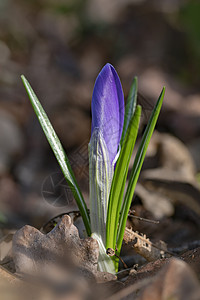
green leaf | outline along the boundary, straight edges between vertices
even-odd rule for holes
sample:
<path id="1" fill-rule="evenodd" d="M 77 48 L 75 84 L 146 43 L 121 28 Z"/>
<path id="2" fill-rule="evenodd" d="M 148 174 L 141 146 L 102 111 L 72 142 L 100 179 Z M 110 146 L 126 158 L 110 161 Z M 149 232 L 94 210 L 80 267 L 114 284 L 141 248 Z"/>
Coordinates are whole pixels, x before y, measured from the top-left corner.
<path id="1" fill-rule="evenodd" d="M 149 143 L 155 127 L 161 108 L 165 92 L 165 87 L 164 87 L 161 93 L 154 109 L 152 113 L 143 136 L 139 147 L 136 155 L 131 173 L 130 178 L 125 196 L 120 216 L 118 231 L 117 244 L 117 251 L 118 255 L 120 253 L 127 219 L 135 188 L 141 169 L 147 149 Z"/>
<path id="2" fill-rule="evenodd" d="M 127 101 L 125 109 L 124 123 L 123 128 L 122 134 L 120 142 L 121 147 L 124 141 L 127 130 L 132 117 L 134 114 L 136 108 L 137 96 L 137 90 L 138 82 L 137 77 L 134 77 L 129 93 L 127 100 Z"/>
<path id="3" fill-rule="evenodd" d="M 83 219 L 84 224 L 88 235 L 90 236 L 91 232 L 90 221 L 87 207 L 72 170 L 69 161 L 60 141 L 53 128 L 42 106 L 26 78 L 22 75 L 21 77 L 31 103 L 39 121 L 49 143 L 54 153 L 64 175 L 71 189 L 78 206 Z"/>
<path id="4" fill-rule="evenodd" d="M 118 225 L 120 212 L 123 198 L 126 180 L 127 179 L 128 167 L 135 143 L 138 132 L 139 124 L 141 113 L 141 107 L 137 106 L 136 110 L 130 121 L 122 147 L 116 166 L 112 182 L 109 200 L 106 228 L 107 229 L 106 233 L 106 248 L 110 248 L 115 249 L 116 244 L 117 232 Z"/>

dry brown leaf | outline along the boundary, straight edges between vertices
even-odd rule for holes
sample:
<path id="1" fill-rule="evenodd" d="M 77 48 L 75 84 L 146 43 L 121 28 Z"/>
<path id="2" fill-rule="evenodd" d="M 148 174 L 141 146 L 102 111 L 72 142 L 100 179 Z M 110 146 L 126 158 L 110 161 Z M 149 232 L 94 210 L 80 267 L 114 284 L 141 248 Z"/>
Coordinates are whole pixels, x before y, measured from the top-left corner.
<path id="1" fill-rule="evenodd" d="M 198 185 L 193 182 L 177 180 L 175 180 L 171 177 L 173 179 L 162 178 L 161 176 L 161 172 L 159 173 L 157 172 L 156 176 L 153 176 L 153 174 L 149 175 L 150 174 L 148 171 L 148 178 L 146 174 L 145 173 L 145 177 L 143 180 L 143 184 L 149 191 L 150 192 L 155 192 L 156 191 L 158 195 L 161 195 L 167 197 L 171 202 L 175 204 L 178 203 L 183 205 L 194 211 L 196 214 L 200 215 L 200 190 Z M 163 170 L 166 174 L 167 174 L 167 172 Z"/>
<path id="2" fill-rule="evenodd" d="M 166 244 L 162 241 L 156 244 L 152 243 L 144 234 L 143 236 L 132 230 L 133 229 L 126 228 L 125 231 L 124 238 L 124 242 L 128 244 L 128 243 L 133 245 L 132 246 L 136 252 L 142 256 L 148 261 L 154 261 L 161 258 L 168 256 L 169 256 L 168 253 Z"/>
<path id="3" fill-rule="evenodd" d="M 194 162 L 190 153 L 185 144 L 175 137 L 169 134 L 155 132 L 153 136 L 152 142 L 156 147 L 156 154 L 158 161 L 159 167 L 166 170 L 173 171 L 181 178 L 185 180 L 194 180 L 196 171 L 195 167 Z"/>
<path id="4" fill-rule="evenodd" d="M 200 215 L 200 201 L 199 203 L 200 190 L 195 181 L 195 166 L 192 158 L 186 146 L 179 140 L 171 135 L 155 132 L 150 143 L 147 153 L 147 156 L 144 164 L 145 168 L 142 173 L 140 179 L 140 184 L 137 185 L 136 190 L 136 194 L 138 195 L 146 209 L 151 212 L 154 217 L 159 219 L 165 216 L 171 216 L 174 212 L 174 204 L 180 203 L 187 206 L 192 210 L 193 210 Z"/>
<path id="5" fill-rule="evenodd" d="M 71 219 L 68 215 L 64 215 L 61 220 L 52 231 L 45 235 L 33 227 L 27 225 L 15 233 L 13 240 L 13 257 L 17 272 L 24 275 L 42 279 L 57 285 L 66 285 L 66 283 L 79 281 L 88 282 L 100 281 L 101 282 L 115 279 L 116 277 L 110 273 L 98 272 L 97 267 L 99 252 L 98 242 L 94 238 L 80 239 L 77 228 L 72 223 Z"/>
<path id="6" fill-rule="evenodd" d="M 53 293 L 50 289 L 43 287 L 45 286 L 37 285 L 37 286 L 29 282 L 23 280 L 14 274 L 11 273 L 2 267 L 0 267 L 0 299 L 7 300 L 25 300 L 29 299 L 34 300 L 56 300 L 54 299 L 60 300 L 64 298 L 60 298 L 56 297 L 55 299 L 55 293 Z M 76 298 L 79 299 L 81 298 Z"/>
<path id="7" fill-rule="evenodd" d="M 197 278 L 189 266 L 189 265 L 179 259 L 172 258 L 174 259 L 159 260 L 149 263 L 141 268 L 136 276 L 134 276 L 133 280 L 129 278 L 129 282 L 128 286 L 112 296 L 107 300 L 127 300 L 131 299 L 144 300 L 167 300 L 171 299 L 182 300 L 196 300 L 200 299 L 200 286 Z M 133 277 L 131 274 L 129 277 Z M 163 268 L 160 270 L 161 266 Z M 129 283 L 134 282 L 131 284 Z"/>
<path id="8" fill-rule="evenodd" d="M 196 300 L 200 299 L 200 286 L 196 276 L 188 265 L 184 262 L 178 259 L 173 258 L 169 262 L 159 273 L 156 277 L 145 289 L 142 294 L 137 300 L 147 300 L 151 299 L 158 300 L 162 299 L 165 300 L 171 299 L 182 300 Z"/>
<path id="9" fill-rule="evenodd" d="M 0 239 L 0 263 L 4 262 L 5 260 L 11 256 L 12 243 L 13 233 L 9 233 L 7 234 Z"/>
<path id="10" fill-rule="evenodd" d="M 143 205 L 147 210 L 151 212 L 154 218 L 159 219 L 163 218 L 165 216 L 169 216 L 173 215 L 174 211 L 174 207 L 169 198 L 163 195 L 158 193 L 157 190 L 153 191 L 150 191 L 144 186 L 140 183 L 138 183 L 136 187 L 136 193 L 142 201 Z"/>

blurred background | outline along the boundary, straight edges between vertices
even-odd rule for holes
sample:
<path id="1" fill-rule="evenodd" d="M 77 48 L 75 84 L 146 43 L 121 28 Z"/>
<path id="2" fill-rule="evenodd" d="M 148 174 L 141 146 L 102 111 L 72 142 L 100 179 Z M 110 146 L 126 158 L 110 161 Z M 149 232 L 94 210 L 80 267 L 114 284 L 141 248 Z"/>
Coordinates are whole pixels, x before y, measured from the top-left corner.
<path id="1" fill-rule="evenodd" d="M 147 116 L 158 97 L 163 86 L 166 85 L 166 96 L 157 129 L 160 133 L 156 133 L 151 145 L 144 169 L 161 169 L 173 171 L 187 182 L 195 179 L 200 169 L 200 88 L 199 84 L 200 74 L 200 2 L 185 0 L 109 0 L 0 0 L 0 212 L 1 226 L 18 228 L 27 223 L 39 227 L 57 214 L 77 208 L 60 172 L 58 165 L 36 118 L 21 81 L 20 75 L 23 74 L 27 77 L 48 115 L 70 159 L 74 171 L 86 199 L 88 199 L 88 169 L 87 148 L 90 137 L 90 126 L 91 120 L 90 107 L 94 82 L 101 68 L 108 62 L 113 64 L 121 79 L 126 99 L 133 77 L 138 75 L 139 89 L 144 99 L 144 110 Z M 174 216 L 174 207 L 178 201 L 172 201 L 173 207 L 154 212 L 143 199 L 143 204 L 154 218 Z M 199 199 L 194 195 L 197 207 L 200 207 Z M 137 194 L 144 198 L 140 190 Z"/>

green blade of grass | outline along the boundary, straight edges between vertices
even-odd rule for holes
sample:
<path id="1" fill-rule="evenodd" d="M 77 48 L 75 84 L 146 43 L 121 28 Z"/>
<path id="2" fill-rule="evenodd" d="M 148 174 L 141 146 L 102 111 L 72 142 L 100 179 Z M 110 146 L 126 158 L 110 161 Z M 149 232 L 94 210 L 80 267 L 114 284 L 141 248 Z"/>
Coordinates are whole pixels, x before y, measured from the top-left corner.
<path id="1" fill-rule="evenodd" d="M 42 106 L 30 85 L 26 78 L 22 75 L 21 77 L 31 103 L 39 121 L 49 143 L 54 153 L 64 175 L 64 176 L 68 183 L 71 189 L 78 206 L 83 219 L 84 224 L 88 235 L 91 236 L 91 229 L 89 216 L 87 207 L 72 170 L 69 161 L 60 141 L 53 128 Z"/>
<path id="2" fill-rule="evenodd" d="M 139 124 L 141 113 L 141 107 L 137 105 L 135 112 L 130 121 L 126 134 L 120 153 L 116 166 L 112 182 L 110 194 L 108 207 L 106 227 L 106 248 L 111 248 L 115 249 L 116 244 L 117 232 L 118 225 L 120 212 L 123 198 L 126 180 L 127 178 L 128 168 L 130 160 L 138 133 Z"/>
<path id="3" fill-rule="evenodd" d="M 164 87 L 161 93 L 154 109 L 152 113 L 149 121 L 143 136 L 139 147 L 136 155 L 131 173 L 130 178 L 125 196 L 120 216 L 118 231 L 117 242 L 117 252 L 119 256 L 119 252 L 120 254 L 123 238 L 123 237 L 126 225 L 127 218 L 135 188 L 141 169 L 147 149 L 149 143 L 156 124 L 159 115 L 163 100 L 165 91 L 165 87 Z"/>
<path id="4" fill-rule="evenodd" d="M 124 123 L 123 128 L 122 134 L 120 142 L 121 147 L 125 138 L 126 133 L 131 119 L 134 114 L 136 108 L 137 96 L 137 88 L 138 84 L 137 77 L 134 77 L 129 93 L 127 100 L 126 106 L 125 109 Z"/>

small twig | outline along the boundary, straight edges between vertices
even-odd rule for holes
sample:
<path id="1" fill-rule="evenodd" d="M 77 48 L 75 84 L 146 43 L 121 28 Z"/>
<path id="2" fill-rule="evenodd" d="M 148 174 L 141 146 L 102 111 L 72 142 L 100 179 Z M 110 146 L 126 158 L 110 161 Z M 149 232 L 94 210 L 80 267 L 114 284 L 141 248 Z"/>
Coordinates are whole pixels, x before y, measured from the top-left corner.
<path id="1" fill-rule="evenodd" d="M 106 250 L 106 254 L 109 256 L 114 256 L 118 258 L 122 263 L 125 269 L 128 269 L 128 267 L 121 257 L 120 256 L 116 254 L 115 250 L 111 248 L 109 248 Z"/>
<path id="2" fill-rule="evenodd" d="M 138 220 L 151 223 L 155 224 L 159 224 L 159 221 L 149 219 L 138 216 L 135 216 L 136 211 L 134 210 L 129 210 L 129 212 L 128 216 L 134 218 L 138 219 Z"/>
<path id="3" fill-rule="evenodd" d="M 125 273 L 126 275 L 126 272 L 128 276 L 129 275 L 130 271 L 134 268 L 133 267 L 129 268 L 123 269 L 117 272 L 116 275 L 120 275 Z M 123 276 L 124 276 L 124 275 L 123 274 Z"/>
<path id="4" fill-rule="evenodd" d="M 155 224 L 159 224 L 159 221 L 148 219 L 137 216 L 130 214 L 128 214 L 128 217 L 131 217 L 139 220 L 142 221 Z"/>

